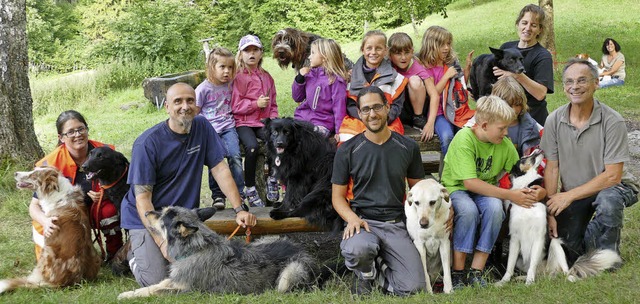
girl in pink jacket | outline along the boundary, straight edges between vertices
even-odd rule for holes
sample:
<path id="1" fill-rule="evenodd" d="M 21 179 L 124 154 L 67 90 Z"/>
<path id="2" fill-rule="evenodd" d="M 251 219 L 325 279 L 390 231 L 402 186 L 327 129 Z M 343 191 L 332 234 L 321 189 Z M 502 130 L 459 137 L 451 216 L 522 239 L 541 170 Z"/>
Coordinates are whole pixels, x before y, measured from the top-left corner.
<path id="1" fill-rule="evenodd" d="M 237 72 L 233 83 L 232 106 L 238 136 L 245 148 L 245 160 L 244 164 L 245 176 L 245 195 L 250 205 L 261 207 L 266 206 L 260 198 L 255 188 L 256 168 L 256 163 L 258 152 L 258 144 L 257 139 L 260 129 L 264 126 L 261 120 L 265 118 L 274 118 L 278 116 L 276 100 L 276 91 L 273 79 L 270 74 L 261 67 L 263 52 L 263 47 L 258 37 L 253 35 L 246 35 L 239 41 L 239 51 L 236 57 Z M 270 188 L 275 187 L 275 189 L 268 189 L 269 200 L 277 201 L 278 197 L 272 200 L 274 193 L 279 196 L 277 181 L 271 177 L 267 184 Z"/>

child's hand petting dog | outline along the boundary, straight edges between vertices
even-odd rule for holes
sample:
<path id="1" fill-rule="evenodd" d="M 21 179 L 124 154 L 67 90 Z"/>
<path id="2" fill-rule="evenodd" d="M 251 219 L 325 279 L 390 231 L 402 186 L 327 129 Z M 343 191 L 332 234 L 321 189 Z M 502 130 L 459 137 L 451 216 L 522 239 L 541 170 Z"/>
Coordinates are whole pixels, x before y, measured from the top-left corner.
<path id="1" fill-rule="evenodd" d="M 541 186 L 537 185 L 534 185 L 529 188 L 530 189 L 532 190 L 532 194 L 536 197 L 537 202 L 540 202 L 546 197 L 547 193 L 545 188 Z"/>
<path id="2" fill-rule="evenodd" d="M 509 200 L 514 203 L 524 208 L 531 208 L 535 202 L 539 202 L 536 198 L 536 194 L 529 188 L 522 189 L 516 189 L 510 190 L 510 194 L 511 198 Z"/>

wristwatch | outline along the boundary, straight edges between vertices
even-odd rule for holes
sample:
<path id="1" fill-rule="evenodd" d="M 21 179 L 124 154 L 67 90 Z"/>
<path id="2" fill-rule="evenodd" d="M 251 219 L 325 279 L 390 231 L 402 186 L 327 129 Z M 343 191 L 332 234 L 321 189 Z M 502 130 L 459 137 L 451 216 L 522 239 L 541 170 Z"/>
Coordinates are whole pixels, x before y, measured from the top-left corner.
<path id="1" fill-rule="evenodd" d="M 249 211 L 249 207 L 244 203 L 243 202 L 240 206 L 233 209 L 236 214 L 242 211 L 247 211 L 247 212 Z"/>

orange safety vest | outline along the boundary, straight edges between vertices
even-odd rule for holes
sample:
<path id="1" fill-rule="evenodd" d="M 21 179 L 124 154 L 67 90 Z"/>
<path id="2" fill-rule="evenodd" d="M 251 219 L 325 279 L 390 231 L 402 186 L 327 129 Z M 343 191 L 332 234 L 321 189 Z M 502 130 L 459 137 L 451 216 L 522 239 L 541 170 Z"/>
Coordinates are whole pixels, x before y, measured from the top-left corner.
<path id="1" fill-rule="evenodd" d="M 356 135 L 365 131 L 366 127 L 359 118 L 353 117 L 346 115 L 339 129 L 339 133 Z M 392 104 L 394 100 L 400 96 L 403 92 L 408 83 L 408 80 L 399 74 L 397 75 L 404 78 L 402 80 L 397 86 L 385 85 L 380 86 L 389 104 Z M 388 125 L 391 130 L 404 135 L 404 129 L 399 117 Z M 376 73 L 370 83 L 365 84 L 365 86 L 370 86 L 380 75 Z M 357 96 L 349 94 L 351 93 L 347 89 L 347 97 L 357 101 Z"/>

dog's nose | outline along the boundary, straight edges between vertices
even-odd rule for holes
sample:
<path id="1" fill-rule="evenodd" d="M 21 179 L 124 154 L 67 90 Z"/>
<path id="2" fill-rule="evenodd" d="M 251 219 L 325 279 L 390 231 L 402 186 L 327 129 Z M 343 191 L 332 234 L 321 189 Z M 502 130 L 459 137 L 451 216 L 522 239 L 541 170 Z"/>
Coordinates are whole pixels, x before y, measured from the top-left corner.
<path id="1" fill-rule="evenodd" d="M 423 228 L 428 228 L 429 224 L 429 223 L 428 219 L 420 219 L 419 223 L 422 229 Z"/>

